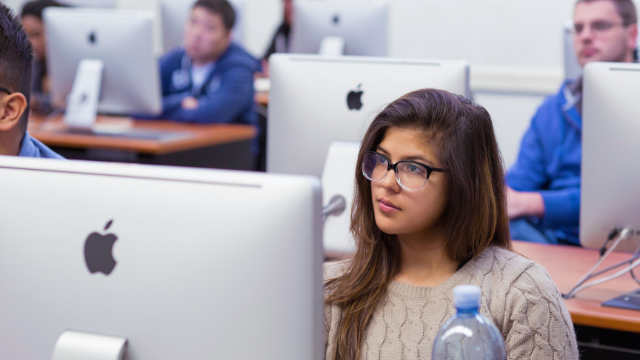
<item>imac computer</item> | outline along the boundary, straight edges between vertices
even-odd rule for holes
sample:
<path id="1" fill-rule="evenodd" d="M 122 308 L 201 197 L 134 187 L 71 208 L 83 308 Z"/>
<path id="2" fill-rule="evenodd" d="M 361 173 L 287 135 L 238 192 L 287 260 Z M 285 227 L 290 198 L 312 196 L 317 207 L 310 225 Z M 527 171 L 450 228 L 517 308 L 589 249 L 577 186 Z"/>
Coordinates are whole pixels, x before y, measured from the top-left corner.
<path id="1" fill-rule="evenodd" d="M 583 247 L 600 249 L 603 255 L 592 269 L 568 295 L 570 297 L 581 290 L 621 276 L 640 264 L 640 170 L 637 165 L 640 152 L 640 143 L 637 138 L 640 131 L 640 104 L 637 99 L 640 92 L 640 64 L 616 63 L 588 63 L 584 70 L 583 97 L 583 110 L 580 227 L 580 240 Z M 591 279 L 599 274 L 591 274 L 611 251 L 630 252 L 629 261 L 619 264 L 614 274 L 586 283 L 586 279 Z M 640 310 L 640 291 L 636 291 L 603 303 L 602 305 Z"/>
<path id="2" fill-rule="evenodd" d="M 295 2 L 294 11 L 295 26 L 292 27 L 291 48 L 291 53 L 317 54 L 321 52 L 321 47 L 325 46 L 328 39 L 337 39 L 341 44 L 340 51 L 345 55 L 374 56 L 384 57 L 388 55 L 388 5 L 383 2 L 375 2 L 367 3 L 336 1 L 299 0 Z"/>
<path id="3" fill-rule="evenodd" d="M 585 66 L 583 92 L 583 132 L 582 136 L 583 148 L 581 194 L 580 229 L 581 245 L 591 248 L 600 248 L 613 229 L 633 228 L 634 233 L 630 239 L 619 244 L 617 250 L 632 252 L 640 245 L 640 171 L 636 165 L 640 147 L 637 136 L 640 131 L 640 103 L 637 98 L 640 93 L 640 65 L 620 63 L 590 63 Z"/>
<path id="4" fill-rule="evenodd" d="M 0 285 L 0 345 L 3 359 L 61 359 L 63 355 L 85 351 L 84 356 L 66 357 L 76 359 L 117 359 L 86 356 L 104 348 L 120 347 L 109 353 L 118 353 L 126 342 L 125 360 L 236 359 L 320 360 L 324 357 L 321 225 L 321 191 L 319 181 L 314 178 L 255 173 L 7 157 L 0 157 Z"/>
<path id="5" fill-rule="evenodd" d="M 53 104 L 59 106 L 65 102 L 67 107 L 65 119 L 69 125 L 81 128 L 92 127 L 97 112 L 112 114 L 156 114 L 162 112 L 162 102 L 159 70 L 153 47 L 153 14 L 145 12 L 105 9 L 47 8 L 44 12 L 44 22 L 47 35 L 47 62 Z"/>
<path id="6" fill-rule="evenodd" d="M 334 58 L 310 55 L 274 54 L 270 60 L 271 86 L 268 112 L 269 126 L 267 137 L 267 171 L 275 173 L 302 174 L 320 177 L 330 144 L 336 140 L 355 141 L 360 142 L 371 121 L 383 107 L 406 93 L 423 88 L 436 88 L 463 95 L 469 96 L 469 65 L 464 61 L 407 60 L 399 59 L 343 56 Z"/>
<path id="7" fill-rule="evenodd" d="M 190 12 L 196 0 L 160 0 L 162 24 L 163 50 L 165 53 L 183 45 L 184 31 L 184 27 L 189 17 Z M 245 38 L 245 2 L 240 0 L 229 1 L 235 11 L 236 17 L 236 21 L 232 31 L 232 39 L 237 43 L 243 45 Z"/>

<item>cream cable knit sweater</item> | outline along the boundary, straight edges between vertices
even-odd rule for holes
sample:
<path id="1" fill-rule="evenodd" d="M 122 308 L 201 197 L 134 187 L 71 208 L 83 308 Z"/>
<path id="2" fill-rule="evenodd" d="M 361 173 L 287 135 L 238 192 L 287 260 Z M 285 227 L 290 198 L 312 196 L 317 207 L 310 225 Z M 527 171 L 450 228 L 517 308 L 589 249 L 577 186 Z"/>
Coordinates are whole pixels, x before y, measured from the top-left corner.
<path id="1" fill-rule="evenodd" d="M 481 313 L 493 321 L 504 337 L 508 359 L 564 359 L 571 360 L 579 358 L 573 324 L 559 292 L 544 268 L 534 262 L 509 251 L 495 247 L 489 247 L 478 258 L 469 262 L 442 284 L 434 288 L 414 286 L 393 282 L 388 286 L 388 295 L 372 320 L 365 335 L 362 360 L 430 359 L 434 338 L 442 324 L 455 313 L 452 290 L 455 286 L 463 284 L 475 284 L 482 288 Z M 337 330 L 342 311 L 336 306 L 325 306 L 325 336 L 326 360 L 333 360 Z M 325 280 L 341 275 L 349 265 L 348 260 L 325 264 Z"/>

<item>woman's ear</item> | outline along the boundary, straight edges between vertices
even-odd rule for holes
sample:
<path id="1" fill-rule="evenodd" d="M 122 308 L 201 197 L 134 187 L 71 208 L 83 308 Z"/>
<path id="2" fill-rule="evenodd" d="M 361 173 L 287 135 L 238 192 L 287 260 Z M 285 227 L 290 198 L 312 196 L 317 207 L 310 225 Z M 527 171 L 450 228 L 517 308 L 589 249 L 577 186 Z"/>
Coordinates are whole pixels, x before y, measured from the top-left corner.
<path id="1" fill-rule="evenodd" d="M 17 125 L 20 121 L 27 108 L 27 98 L 21 93 L 14 93 L 0 98 L 0 131 L 6 131 L 11 129 Z"/>

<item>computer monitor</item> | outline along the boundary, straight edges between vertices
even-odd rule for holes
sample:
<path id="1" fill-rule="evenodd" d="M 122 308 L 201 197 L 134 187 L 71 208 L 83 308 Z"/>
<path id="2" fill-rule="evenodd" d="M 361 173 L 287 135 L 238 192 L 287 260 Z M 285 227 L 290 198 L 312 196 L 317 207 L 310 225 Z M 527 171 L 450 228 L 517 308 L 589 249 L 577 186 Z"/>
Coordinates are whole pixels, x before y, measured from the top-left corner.
<path id="1" fill-rule="evenodd" d="M 162 102 L 159 70 L 153 47 L 153 13 L 106 9 L 48 8 L 44 12 L 44 21 L 47 34 L 47 64 L 53 104 L 58 105 L 62 104 L 71 92 L 81 60 L 101 60 L 104 64 L 100 89 L 100 96 L 97 110 L 102 113 L 117 114 L 145 113 L 154 114 L 162 112 Z"/>
<path id="2" fill-rule="evenodd" d="M 582 246 L 590 248 L 601 248 L 612 229 L 632 228 L 633 233 L 632 237 L 620 243 L 616 249 L 629 252 L 635 251 L 640 244 L 640 173 L 637 164 L 640 145 L 636 136 L 640 131 L 640 103 L 637 98 L 640 93 L 640 64 L 612 63 L 591 63 L 586 65 L 584 72 L 583 94 L 582 165 L 580 224 L 580 239 Z"/>
<path id="3" fill-rule="evenodd" d="M 0 304 L 0 345 L 4 359 L 51 359 L 56 340 L 66 330 L 123 337 L 128 340 L 127 360 L 223 359 L 244 359 L 319 360 L 324 358 L 321 222 L 321 191 L 318 179 L 258 173 L 4 157 L 0 157 Z"/>
<path id="4" fill-rule="evenodd" d="M 163 45 L 164 53 L 183 45 L 184 31 L 184 27 L 189 17 L 190 12 L 196 1 L 192 0 L 159 0 L 160 2 L 162 21 Z M 245 2 L 240 0 L 229 1 L 235 11 L 236 17 L 236 21 L 232 31 L 232 39 L 237 43 L 243 45 L 245 37 Z"/>
<path id="5" fill-rule="evenodd" d="M 294 11 L 295 24 L 292 28 L 291 45 L 291 53 L 318 54 L 323 40 L 327 37 L 341 37 L 344 41 L 344 55 L 377 56 L 388 56 L 388 5 L 382 2 L 364 3 L 352 3 L 340 1 L 299 0 L 295 2 Z"/>
<path id="6" fill-rule="evenodd" d="M 274 54 L 270 59 L 271 91 L 268 111 L 267 154 L 267 171 L 277 173 L 302 174 L 320 177 L 330 144 L 335 140 L 360 141 L 375 115 L 387 104 L 409 92 L 425 88 L 435 88 L 469 96 L 469 67 L 466 61 L 411 60 L 344 56 L 331 58 L 313 55 Z"/>

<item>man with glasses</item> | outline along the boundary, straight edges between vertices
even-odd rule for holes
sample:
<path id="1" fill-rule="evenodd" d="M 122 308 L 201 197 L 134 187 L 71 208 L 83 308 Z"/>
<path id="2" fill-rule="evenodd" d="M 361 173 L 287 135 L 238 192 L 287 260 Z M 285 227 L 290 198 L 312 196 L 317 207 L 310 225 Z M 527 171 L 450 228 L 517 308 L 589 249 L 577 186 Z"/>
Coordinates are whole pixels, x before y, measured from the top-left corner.
<path id="1" fill-rule="evenodd" d="M 581 139 L 582 117 L 582 79 L 564 83 L 557 94 L 547 98 L 537 111 L 522 141 L 517 163 L 507 173 L 507 201 L 512 239 L 543 243 L 579 245 L 580 174 L 582 147 Z M 631 0 L 578 0 L 574 12 L 574 45 L 578 61 L 582 67 L 590 62 L 634 62 L 638 30 L 636 8 Z"/>
<path id="2" fill-rule="evenodd" d="M 0 155 L 14 155 L 32 157 L 63 159 L 55 153 L 38 141 L 30 136 L 26 130 L 29 114 L 33 59 L 33 50 L 18 18 L 4 5 L 0 2 Z"/>

